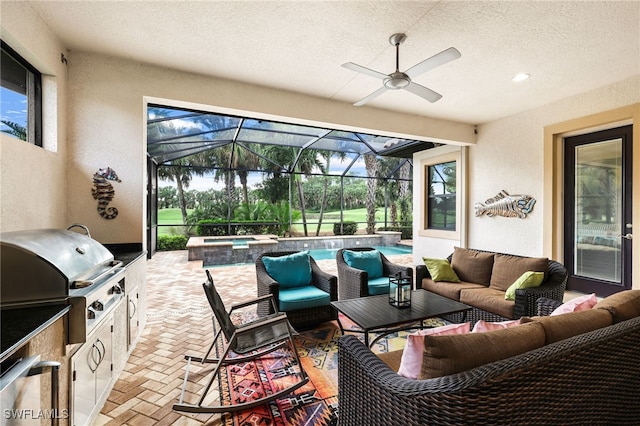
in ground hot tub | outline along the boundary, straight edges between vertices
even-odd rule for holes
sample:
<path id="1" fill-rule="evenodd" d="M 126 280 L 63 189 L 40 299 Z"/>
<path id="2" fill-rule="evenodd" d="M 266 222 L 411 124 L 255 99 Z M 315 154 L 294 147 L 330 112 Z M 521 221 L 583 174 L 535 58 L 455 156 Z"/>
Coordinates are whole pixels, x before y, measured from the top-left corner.
<path id="1" fill-rule="evenodd" d="M 278 244 L 278 237 L 275 235 L 268 234 L 263 235 L 224 236 L 216 237 L 191 237 L 187 243 L 188 255 L 188 260 L 202 260 L 204 267 L 220 265 L 225 265 L 247 263 L 253 263 L 257 257 L 264 252 L 277 250 Z"/>

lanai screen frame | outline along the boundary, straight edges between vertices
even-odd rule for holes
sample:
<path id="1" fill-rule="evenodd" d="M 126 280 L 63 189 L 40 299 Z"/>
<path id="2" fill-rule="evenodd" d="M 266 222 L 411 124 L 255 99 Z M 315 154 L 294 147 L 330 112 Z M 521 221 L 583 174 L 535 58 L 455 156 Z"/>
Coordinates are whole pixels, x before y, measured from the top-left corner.
<path id="1" fill-rule="evenodd" d="M 291 176 L 297 174 L 341 177 L 341 223 L 344 206 L 344 177 L 355 177 L 365 179 L 404 180 L 413 183 L 412 153 L 441 146 L 436 143 L 333 129 L 203 111 L 149 103 L 147 107 L 147 150 L 149 165 L 149 179 L 157 184 L 157 167 L 170 166 L 178 160 L 229 145 L 233 148 L 227 166 L 207 167 L 207 169 L 232 170 L 237 147 L 257 155 L 284 174 Z M 335 173 L 331 169 L 326 173 L 300 173 L 295 170 L 305 151 L 311 149 L 328 151 L 340 156 L 351 157 L 348 165 Z M 399 158 L 398 166 L 385 176 L 350 176 L 354 164 L 366 155 L 375 155 L 377 159 L 388 157 Z M 280 146 L 299 149 L 294 162 L 288 165 L 280 164 L 252 149 L 251 144 Z M 411 171 L 408 180 L 393 175 L 406 163 L 410 165 Z M 149 207 L 155 209 L 153 215 L 157 216 L 157 199 L 152 201 L 151 196 L 157 197 L 157 192 L 149 190 Z M 256 169 L 242 169 L 247 172 L 268 173 L 274 170 Z M 158 225 L 150 216 L 149 227 Z M 229 211 L 226 220 L 230 221 L 233 212 Z M 292 195 L 290 190 L 289 199 L 291 204 Z M 289 230 L 293 226 L 290 219 Z"/>

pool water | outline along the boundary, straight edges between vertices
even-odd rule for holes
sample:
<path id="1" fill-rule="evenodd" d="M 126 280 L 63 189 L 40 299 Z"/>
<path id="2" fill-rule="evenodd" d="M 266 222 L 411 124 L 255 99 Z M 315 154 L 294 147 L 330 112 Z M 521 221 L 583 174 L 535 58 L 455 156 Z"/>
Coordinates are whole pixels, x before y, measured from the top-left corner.
<path id="1" fill-rule="evenodd" d="M 213 238 L 209 239 L 204 239 L 204 243 L 227 243 L 231 242 L 232 243 L 234 247 L 244 247 L 248 246 L 248 242 L 253 241 L 257 241 L 253 238 L 248 238 L 220 239 L 216 239 Z"/>
<path id="2" fill-rule="evenodd" d="M 335 259 L 338 249 L 311 249 L 307 252 L 316 260 L 326 260 Z M 408 247 L 404 247 L 396 246 L 392 247 L 378 246 L 374 246 L 373 248 L 377 249 L 386 256 L 391 255 L 412 254 L 412 248 Z"/>

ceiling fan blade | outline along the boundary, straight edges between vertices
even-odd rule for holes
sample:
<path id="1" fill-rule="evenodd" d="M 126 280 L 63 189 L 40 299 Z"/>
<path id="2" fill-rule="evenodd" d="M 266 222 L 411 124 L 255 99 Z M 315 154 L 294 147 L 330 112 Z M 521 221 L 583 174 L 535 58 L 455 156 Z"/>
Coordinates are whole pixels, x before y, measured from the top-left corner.
<path id="1" fill-rule="evenodd" d="M 388 75 L 375 71 L 359 65 L 351 62 L 343 63 L 342 67 L 349 69 L 353 71 L 368 75 L 374 77 L 381 79 L 388 78 Z"/>
<path id="2" fill-rule="evenodd" d="M 451 47 L 415 65 L 409 69 L 405 72 L 410 78 L 414 78 L 419 75 L 432 69 L 461 57 L 461 53 L 455 48 Z"/>
<path id="3" fill-rule="evenodd" d="M 422 97 L 432 103 L 438 101 L 443 96 L 438 93 L 432 90 L 418 84 L 412 82 L 403 89 Z"/>
<path id="4" fill-rule="evenodd" d="M 371 100 L 377 97 L 383 93 L 388 90 L 385 86 L 382 86 L 382 87 L 372 93 L 359 101 L 353 104 L 355 106 L 361 106 L 365 104 Z"/>

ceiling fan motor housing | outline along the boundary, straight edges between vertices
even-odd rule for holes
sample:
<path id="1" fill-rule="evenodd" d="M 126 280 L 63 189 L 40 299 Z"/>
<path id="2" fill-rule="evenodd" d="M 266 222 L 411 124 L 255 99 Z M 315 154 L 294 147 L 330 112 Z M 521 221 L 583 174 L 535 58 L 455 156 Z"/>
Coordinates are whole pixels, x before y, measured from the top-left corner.
<path id="1" fill-rule="evenodd" d="M 383 81 L 384 86 L 389 89 L 396 90 L 404 88 L 410 84 L 411 82 L 410 78 L 404 73 L 400 72 L 396 72 L 389 74 L 389 78 L 388 78 Z"/>

